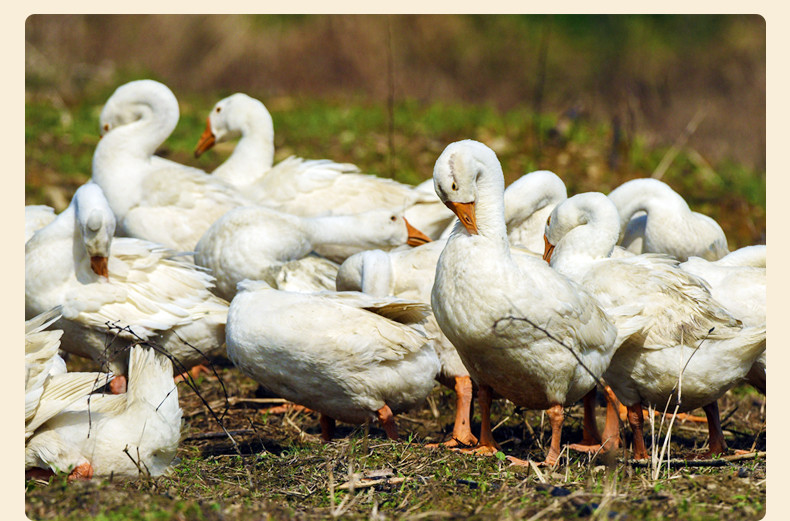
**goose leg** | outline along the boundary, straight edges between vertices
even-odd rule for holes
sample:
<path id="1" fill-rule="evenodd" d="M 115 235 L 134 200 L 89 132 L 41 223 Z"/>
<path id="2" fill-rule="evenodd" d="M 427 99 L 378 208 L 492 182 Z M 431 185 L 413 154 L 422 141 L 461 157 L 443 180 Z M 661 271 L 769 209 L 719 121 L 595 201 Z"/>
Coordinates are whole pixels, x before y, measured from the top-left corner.
<path id="1" fill-rule="evenodd" d="M 490 386 L 480 384 L 478 390 L 478 402 L 480 407 L 481 417 L 481 428 L 479 440 L 475 447 L 462 449 L 453 449 L 464 453 L 468 453 L 480 455 L 493 455 L 501 449 L 494 439 L 490 419 L 490 410 L 493 397 L 493 392 Z"/>
<path id="2" fill-rule="evenodd" d="M 564 420 L 563 405 L 558 404 L 551 407 L 547 410 L 552 431 L 551 442 L 549 451 L 542 465 L 551 466 L 556 465 L 561 451 L 561 431 Z"/>
<path id="3" fill-rule="evenodd" d="M 554 466 L 557 464 L 561 450 L 561 431 L 564 420 L 564 413 L 562 405 L 558 404 L 550 407 L 546 410 L 552 431 L 550 446 L 549 451 L 544 461 L 536 464 L 540 466 Z M 520 466 L 529 466 L 529 460 L 522 460 L 511 456 L 507 456 L 508 461 L 513 465 Z"/>
<path id="4" fill-rule="evenodd" d="M 717 400 L 703 407 L 707 417 L 709 433 L 709 448 L 708 452 L 704 454 L 705 458 L 712 456 L 726 453 L 727 447 L 721 427 L 719 411 Z"/>
<path id="5" fill-rule="evenodd" d="M 674 417 L 679 421 L 687 421 L 700 423 L 707 422 L 707 418 L 703 417 L 690 415 L 686 413 L 679 413 Z M 618 405 L 619 415 L 621 420 L 626 422 L 628 415 L 627 408 L 617 401 Z M 643 410 L 643 415 L 645 420 L 649 419 L 649 410 Z M 654 416 L 658 416 L 662 413 L 657 410 L 653 410 Z M 671 414 L 667 412 L 667 416 L 671 416 Z"/>
<path id="6" fill-rule="evenodd" d="M 636 404 L 627 407 L 628 419 L 633 435 L 633 457 L 638 460 L 647 459 L 648 455 L 644 442 L 643 426 L 644 420 L 643 412 L 641 402 L 637 402 Z"/>
<path id="7" fill-rule="evenodd" d="M 377 411 L 379 422 L 389 438 L 392 440 L 398 440 L 397 426 L 394 420 L 394 416 L 390 408 L 386 404 Z"/>
<path id="8" fill-rule="evenodd" d="M 584 413 L 583 420 L 583 438 L 581 443 L 568 445 L 570 449 L 586 452 L 593 452 L 599 449 L 601 445 L 601 436 L 598 430 L 595 419 L 595 405 L 597 388 L 593 387 L 583 398 L 583 408 Z"/>
<path id="9" fill-rule="evenodd" d="M 456 412 L 454 426 L 451 439 L 445 442 L 438 444 L 430 444 L 426 447 L 433 448 L 442 445 L 446 447 L 456 447 L 460 445 L 467 446 L 472 446 L 476 444 L 478 440 L 471 432 L 470 421 L 473 392 L 472 382 L 470 376 L 455 376 L 455 382 L 456 404 Z"/>
<path id="10" fill-rule="evenodd" d="M 328 416 L 322 413 L 319 420 L 321 428 L 321 436 L 324 442 L 330 442 L 334 436 L 335 426 L 335 419 Z"/>
<path id="11" fill-rule="evenodd" d="M 605 425 L 603 435 L 598 434 L 597 426 L 594 419 L 595 395 L 596 388 L 594 389 L 584 397 L 584 422 L 583 426 L 584 432 L 583 439 L 580 444 L 573 444 L 569 445 L 569 449 L 585 452 L 594 452 L 603 448 L 604 451 L 620 447 L 618 409 L 621 405 L 608 385 L 604 387 L 607 404 Z M 597 436 L 597 440 L 593 439 L 592 436 Z"/>

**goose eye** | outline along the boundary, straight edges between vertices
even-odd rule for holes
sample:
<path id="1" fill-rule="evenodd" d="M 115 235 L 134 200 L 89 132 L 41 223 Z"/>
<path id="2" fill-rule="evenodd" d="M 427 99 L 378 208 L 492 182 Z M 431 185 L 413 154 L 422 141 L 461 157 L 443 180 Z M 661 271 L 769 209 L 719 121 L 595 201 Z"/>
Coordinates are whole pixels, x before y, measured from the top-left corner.
<path id="1" fill-rule="evenodd" d="M 103 128 L 105 132 L 109 131 L 109 124 L 104 124 Z"/>
<path id="2" fill-rule="evenodd" d="M 395 222 L 397 219 L 398 218 L 394 215 L 393 214 L 390 218 L 390 221 Z"/>
<path id="3" fill-rule="evenodd" d="M 551 215 L 549 215 L 549 217 L 547 219 L 546 226 L 548 227 L 550 225 L 551 221 Z"/>
<path id="4" fill-rule="evenodd" d="M 457 191 L 458 189 L 457 185 L 454 181 L 451 186 L 451 188 L 453 191 Z"/>
<path id="5" fill-rule="evenodd" d="M 216 109 L 216 113 L 220 113 L 221 111 L 221 107 L 217 107 Z"/>

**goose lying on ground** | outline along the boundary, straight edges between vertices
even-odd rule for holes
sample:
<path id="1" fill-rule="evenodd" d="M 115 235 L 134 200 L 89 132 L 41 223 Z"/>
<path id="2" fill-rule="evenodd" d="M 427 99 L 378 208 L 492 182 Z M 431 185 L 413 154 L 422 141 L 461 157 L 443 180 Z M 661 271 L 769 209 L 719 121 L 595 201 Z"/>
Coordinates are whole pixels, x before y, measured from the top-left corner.
<path id="1" fill-rule="evenodd" d="M 115 219 L 99 186 L 89 182 L 77 190 L 69 206 L 52 223 L 40 230 L 25 244 L 25 308 L 27 318 L 61 305 L 63 317 L 56 326 L 64 331 L 61 348 L 70 353 L 91 358 L 101 364 L 107 362 L 114 375 L 126 375 L 126 356 L 114 356 L 118 350 L 139 339 L 155 341 L 179 361 L 179 372 L 206 361 L 205 356 L 222 352 L 228 303 L 210 293 L 214 279 L 202 269 L 177 257 L 172 251 L 153 243 L 133 238 L 113 238 Z M 107 326 L 129 327 L 130 331 L 109 331 Z M 115 390 L 122 390 L 123 378 L 119 380 Z"/>
<path id="2" fill-rule="evenodd" d="M 237 93 L 217 102 L 208 117 L 206 128 L 195 150 L 196 157 L 210 149 L 215 143 L 240 137 L 239 141 L 230 157 L 212 173 L 245 193 L 254 201 L 281 211 L 307 217 L 326 215 L 344 215 L 385 208 L 404 212 L 407 219 L 432 238 L 438 237 L 454 216 L 436 199 L 435 194 L 389 179 L 362 174 L 355 165 L 338 163 L 328 160 L 307 160 L 292 156 L 274 165 L 274 130 L 271 116 L 262 102 L 242 93 Z"/>
<path id="3" fill-rule="evenodd" d="M 428 310 L 427 305 L 390 298 L 379 298 L 355 292 L 294 293 L 273 289 L 266 282 L 246 280 L 240 283 L 228 313 L 227 336 L 228 356 L 242 372 L 286 399 L 321 413 L 322 437 L 327 441 L 331 439 L 335 420 L 356 424 L 378 419 L 390 439 L 398 438 L 393 416 L 420 404 L 432 390 L 439 365 L 435 352 L 417 324 L 423 320 Z"/>
<path id="4" fill-rule="evenodd" d="M 117 477 L 157 476 L 165 473 L 174 460 L 179 442 L 182 412 L 179 406 L 177 390 L 172 378 L 173 368 L 168 358 L 148 348 L 136 346 L 130 350 L 128 392 L 118 395 L 92 395 L 83 398 L 65 408 L 38 428 L 26 444 L 25 455 L 26 469 L 36 468 L 58 472 L 74 469 L 71 475 L 85 479 L 93 477 Z"/>
<path id="5" fill-rule="evenodd" d="M 708 419 L 711 454 L 723 453 L 726 447 L 719 423 L 717 399 L 744 377 L 755 360 L 765 350 L 765 326 L 745 327 L 727 312 L 711 295 L 703 281 L 678 267 L 678 261 L 663 255 L 648 254 L 616 259 L 608 258 L 616 243 L 620 222 L 617 209 L 607 197 L 599 193 L 587 193 L 573 196 L 555 208 L 546 227 L 546 258 L 554 269 L 581 284 L 596 296 L 619 329 L 632 328 L 641 321 L 643 325 L 619 346 L 604 376 L 618 398 L 628 409 L 628 418 L 634 434 L 634 458 L 647 458 L 642 429 L 643 419 L 642 404 L 649 404 L 661 410 L 667 405 L 681 413 L 702 406 Z"/>
<path id="6" fill-rule="evenodd" d="M 521 407 L 547 410 L 552 429 L 551 445 L 544 463 L 554 465 L 559 457 L 561 429 L 564 417 L 563 408 L 575 402 L 593 389 L 611 359 L 617 332 L 595 299 L 584 289 L 553 270 L 540 259 L 528 258 L 520 267 L 512 258 L 506 233 L 503 198 L 504 182 L 501 166 L 494 152 L 480 142 L 467 140 L 450 144 L 438 158 L 434 170 L 436 192 L 460 219 L 438 261 L 432 295 L 432 307 L 439 326 L 455 347 L 473 379 L 478 383 L 482 422 L 479 443 L 474 452 L 490 454 L 499 449 L 491 434 L 490 405 L 493 390 Z"/>

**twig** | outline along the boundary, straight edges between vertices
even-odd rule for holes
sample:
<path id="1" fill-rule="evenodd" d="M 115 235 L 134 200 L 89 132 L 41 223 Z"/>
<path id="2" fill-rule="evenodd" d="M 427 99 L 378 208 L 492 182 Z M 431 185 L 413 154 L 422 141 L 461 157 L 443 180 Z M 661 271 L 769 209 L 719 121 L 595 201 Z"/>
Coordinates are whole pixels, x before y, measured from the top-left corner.
<path id="1" fill-rule="evenodd" d="M 200 433 L 193 435 L 185 437 L 183 441 L 187 441 L 200 440 L 220 438 L 225 437 L 229 434 L 234 435 L 244 435 L 253 433 L 257 432 L 253 429 L 241 429 L 239 430 L 226 431 L 206 432 Z"/>
<path id="2" fill-rule="evenodd" d="M 680 151 L 685 145 L 690 137 L 696 130 L 698 126 L 707 114 L 707 107 L 702 107 L 697 112 L 684 129 L 664 156 L 654 171 L 651 177 L 660 180 L 664 175 Z"/>
<path id="3" fill-rule="evenodd" d="M 750 453 L 738 455 L 726 456 L 717 459 L 701 460 L 696 460 L 676 459 L 666 460 L 664 464 L 675 467 L 713 467 L 728 466 L 734 462 L 762 458 L 766 457 L 766 451 L 759 451 Z M 650 460 L 617 460 L 621 463 L 629 463 L 635 467 L 647 467 L 651 464 Z"/>

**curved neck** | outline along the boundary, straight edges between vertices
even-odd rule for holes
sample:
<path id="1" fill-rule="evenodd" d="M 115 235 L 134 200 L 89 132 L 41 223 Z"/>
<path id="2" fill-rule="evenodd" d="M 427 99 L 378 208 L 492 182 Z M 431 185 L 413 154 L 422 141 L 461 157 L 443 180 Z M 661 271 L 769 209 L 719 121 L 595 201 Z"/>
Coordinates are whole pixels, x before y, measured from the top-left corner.
<path id="1" fill-rule="evenodd" d="M 622 232 L 636 212 L 645 211 L 648 215 L 648 220 L 651 213 L 660 213 L 664 215 L 686 215 L 690 210 L 685 200 L 668 186 L 659 181 L 651 180 L 638 180 L 647 182 L 630 182 L 620 186 L 608 196 L 614 202 L 620 215 L 620 226 Z"/>
<path id="2" fill-rule="evenodd" d="M 593 261 L 608 258 L 611 254 L 618 240 L 618 216 L 613 207 L 610 212 L 588 207 L 581 207 L 579 217 L 578 224 L 567 232 L 558 242 L 551 259 L 551 266 L 565 275 L 575 279 L 580 275 L 579 269 L 584 273 L 588 264 Z"/>
<path id="3" fill-rule="evenodd" d="M 243 187 L 256 181 L 273 166 L 274 154 L 273 131 L 271 137 L 257 129 L 251 132 L 242 132 L 242 136 L 232 153 L 221 165 L 214 170 L 212 174 L 237 187 Z"/>
<path id="4" fill-rule="evenodd" d="M 129 209 L 137 203 L 142 196 L 140 184 L 147 174 L 151 159 L 158 146 L 170 135 L 178 120 L 178 110 L 163 104 L 160 108 L 155 105 L 142 105 L 141 112 L 143 117 L 133 122 L 113 129 L 100 139 L 92 159 L 92 178 L 103 190 L 111 208 L 120 221 Z"/>
<path id="5" fill-rule="evenodd" d="M 254 99 L 246 102 L 239 100 L 232 106 L 233 114 L 227 117 L 226 124 L 229 136 L 239 133 L 241 137 L 229 158 L 212 173 L 237 186 L 243 186 L 252 183 L 273 167 L 274 158 L 274 132 L 273 121 L 270 114 L 263 104 Z"/>
<path id="6" fill-rule="evenodd" d="M 497 161 L 495 165 L 491 164 L 486 166 L 477 177 L 477 200 L 475 206 L 475 213 L 479 234 L 501 244 L 509 252 L 509 245 L 505 221 L 504 194 L 504 179 L 501 167 Z"/>

